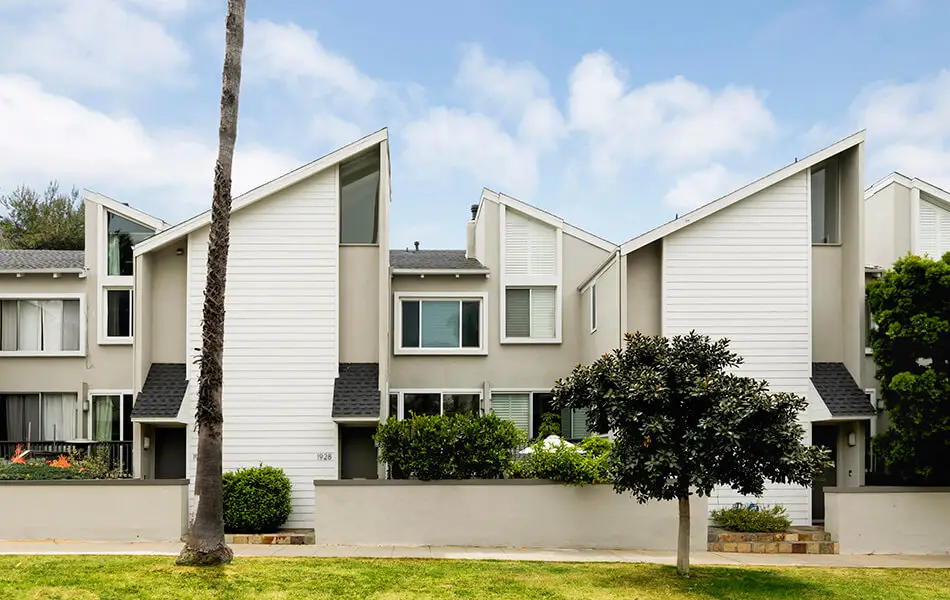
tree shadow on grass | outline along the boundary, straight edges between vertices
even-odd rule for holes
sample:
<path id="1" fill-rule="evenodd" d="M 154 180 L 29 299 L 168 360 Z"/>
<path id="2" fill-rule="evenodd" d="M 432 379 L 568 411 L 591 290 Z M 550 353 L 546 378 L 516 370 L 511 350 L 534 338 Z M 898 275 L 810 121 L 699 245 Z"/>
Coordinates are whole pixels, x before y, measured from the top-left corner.
<path id="1" fill-rule="evenodd" d="M 685 598 L 725 600 L 804 600 L 833 598 L 823 586 L 795 577 L 793 572 L 763 568 L 721 567 L 693 567 L 689 578 L 679 577 L 674 567 L 664 567 L 658 569 L 622 569 L 599 577 L 601 585 L 608 588 L 626 589 L 649 598 L 651 591 L 660 594 L 680 593 Z"/>

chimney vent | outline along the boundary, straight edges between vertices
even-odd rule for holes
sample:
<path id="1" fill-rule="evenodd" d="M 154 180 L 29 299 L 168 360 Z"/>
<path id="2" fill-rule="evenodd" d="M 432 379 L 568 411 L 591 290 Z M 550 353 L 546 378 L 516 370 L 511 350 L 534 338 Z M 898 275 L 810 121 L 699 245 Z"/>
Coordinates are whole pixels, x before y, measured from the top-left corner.
<path id="1" fill-rule="evenodd" d="M 419 251 L 420 243 L 419 241 L 415 241 L 414 243 L 415 251 Z"/>
<path id="2" fill-rule="evenodd" d="M 479 205 L 477 204 L 472 204 L 470 208 L 472 217 L 472 220 L 475 220 L 478 211 Z"/>

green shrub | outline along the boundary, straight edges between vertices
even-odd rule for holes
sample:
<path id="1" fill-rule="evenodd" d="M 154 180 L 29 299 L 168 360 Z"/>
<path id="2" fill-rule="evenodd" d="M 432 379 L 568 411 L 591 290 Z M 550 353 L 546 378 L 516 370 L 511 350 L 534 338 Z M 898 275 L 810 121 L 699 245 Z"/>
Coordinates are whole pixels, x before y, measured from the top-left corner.
<path id="1" fill-rule="evenodd" d="M 263 466 L 241 469 L 223 474 L 224 527 L 227 533 L 249 533 L 274 532 L 285 523 L 291 512 L 291 482 L 280 468 Z"/>
<path id="2" fill-rule="evenodd" d="M 562 431 L 561 415 L 557 413 L 549 413 L 551 412 L 542 414 L 541 424 L 537 433 L 537 436 L 540 440 L 552 435 L 560 436 Z"/>
<path id="3" fill-rule="evenodd" d="M 76 479 L 93 479 L 92 475 L 84 471 L 80 471 L 80 467 L 76 466 L 65 468 L 51 466 L 41 461 L 29 461 L 25 463 L 13 463 L 0 461 L 0 480 L 53 480 Z"/>
<path id="4" fill-rule="evenodd" d="M 379 460 L 390 465 L 394 472 L 404 477 L 426 480 L 492 479 L 504 477 L 514 461 L 514 451 L 525 443 L 525 435 L 512 422 L 500 419 L 495 415 L 456 414 L 447 416 L 412 416 L 401 421 L 392 416 L 386 423 L 380 423 L 374 438 L 379 447 Z"/>
<path id="5" fill-rule="evenodd" d="M 610 454 L 612 443 L 608 440 L 597 437 L 586 438 L 578 447 L 565 444 L 551 448 L 545 447 L 544 440 L 539 440 L 531 446 L 533 452 L 518 460 L 511 472 L 512 478 L 529 479 L 544 479 L 578 486 L 607 483 L 612 481 L 610 469 Z"/>
<path id="6" fill-rule="evenodd" d="M 779 505 L 768 507 L 753 504 L 747 505 L 737 503 L 731 508 L 715 510 L 711 513 L 712 518 L 718 526 L 729 531 L 742 532 L 773 533 L 786 531 L 791 525 L 791 521 L 788 517 L 786 509 Z"/>

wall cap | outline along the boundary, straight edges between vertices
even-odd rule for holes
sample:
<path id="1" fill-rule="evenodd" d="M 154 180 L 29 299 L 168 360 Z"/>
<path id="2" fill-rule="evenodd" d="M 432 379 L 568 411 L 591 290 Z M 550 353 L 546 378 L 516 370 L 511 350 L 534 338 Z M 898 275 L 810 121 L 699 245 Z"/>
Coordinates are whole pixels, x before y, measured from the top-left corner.
<path id="1" fill-rule="evenodd" d="M 832 487 L 828 487 L 823 490 L 827 494 L 847 494 L 914 493 L 950 493 L 950 487 L 931 487 L 917 486 L 913 487 L 907 486 L 866 486 L 864 487 L 852 487 L 848 488 Z"/>
<path id="2" fill-rule="evenodd" d="M 64 479 L 62 480 L 0 480 L 0 486 L 15 486 L 19 485 L 34 486 L 113 486 L 124 487 L 147 486 L 189 486 L 189 479 L 92 479 L 88 480 L 74 479 Z"/>
<path id="3" fill-rule="evenodd" d="M 372 480 L 315 480 L 314 485 L 318 487 L 329 486 L 351 486 L 355 487 L 370 486 L 514 486 L 537 485 L 557 486 L 568 488 L 573 486 L 553 481 L 537 479 L 479 479 L 457 480 L 442 480 L 426 481 L 402 479 L 398 480 L 384 480 L 380 479 Z M 584 487 L 613 487 L 608 484 L 598 484 Z"/>

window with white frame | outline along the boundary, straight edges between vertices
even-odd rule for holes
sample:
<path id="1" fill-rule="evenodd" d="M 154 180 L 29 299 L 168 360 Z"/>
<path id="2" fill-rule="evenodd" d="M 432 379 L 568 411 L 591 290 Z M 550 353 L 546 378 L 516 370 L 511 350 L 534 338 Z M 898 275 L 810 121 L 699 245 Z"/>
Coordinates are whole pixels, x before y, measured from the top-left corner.
<path id="1" fill-rule="evenodd" d="M 869 302 L 865 299 L 865 346 L 866 352 L 871 353 L 871 333 L 877 330 L 878 326 L 873 317 L 870 307 Z"/>
<path id="2" fill-rule="evenodd" d="M 597 330 L 597 286 L 596 283 L 591 286 L 589 291 L 590 297 L 590 328 L 591 334 Z"/>
<path id="3" fill-rule="evenodd" d="M 481 392 L 472 390 L 454 390 L 450 391 L 428 390 L 414 390 L 412 391 L 395 391 L 390 394 L 390 416 L 394 415 L 401 419 L 414 415 L 428 415 L 433 416 L 459 414 L 479 414 L 481 403 Z"/>
<path id="4" fill-rule="evenodd" d="M 375 146 L 373 149 L 341 164 L 339 168 L 340 186 L 340 244 L 378 244 L 379 211 L 380 157 L 379 146 Z"/>
<path id="5" fill-rule="evenodd" d="M 82 332 L 81 299 L 77 298 L 44 298 L 40 299 L 0 299 L 0 353 L 19 353 L 59 355 L 65 353 L 80 353 L 83 347 Z"/>
<path id="6" fill-rule="evenodd" d="M 130 340 L 133 336 L 133 292 L 131 288 L 107 288 L 103 289 L 104 314 L 106 315 L 104 325 L 104 337 L 109 340 Z"/>
<path id="7" fill-rule="evenodd" d="M 811 170 L 811 176 L 812 244 L 836 244 L 840 242 L 839 220 L 840 210 L 839 168 L 836 160 L 831 160 L 818 167 Z"/>
<path id="8" fill-rule="evenodd" d="M 0 440 L 20 442 L 31 441 L 69 441 L 77 439 L 78 394 L 73 393 L 34 393 L 30 394 L 0 394 Z"/>
<path id="9" fill-rule="evenodd" d="M 554 407 L 553 395 L 547 392 L 493 392 L 491 396 L 491 410 L 500 418 L 511 421 L 526 433 L 531 439 L 535 439 L 538 435 L 546 415 L 552 414 L 560 419 L 560 436 L 570 440 L 579 440 L 592 435 L 587 426 L 587 414 L 585 410 L 571 409 L 559 409 Z"/>
<path id="10" fill-rule="evenodd" d="M 89 427 L 89 438 L 96 441 L 128 441 L 132 439 L 132 429 L 131 414 L 133 403 L 133 397 L 132 393 L 93 392 L 90 396 Z"/>
<path id="11" fill-rule="evenodd" d="M 397 331 L 395 352 L 402 354 L 432 354 L 455 353 L 483 354 L 485 350 L 483 321 L 484 315 L 484 295 L 460 296 L 423 296 L 396 294 L 396 319 Z"/>
<path id="12" fill-rule="evenodd" d="M 559 230 L 555 227 L 502 206 L 503 222 L 504 254 L 502 296 L 504 307 L 502 314 L 502 342 L 558 342 L 560 337 L 559 317 L 560 305 L 560 279 Z"/>
<path id="13" fill-rule="evenodd" d="M 938 260 L 950 249 L 950 212 L 945 208 L 946 204 L 936 199 L 929 200 L 930 197 L 922 193 L 919 205 L 918 236 L 919 254 Z"/>

